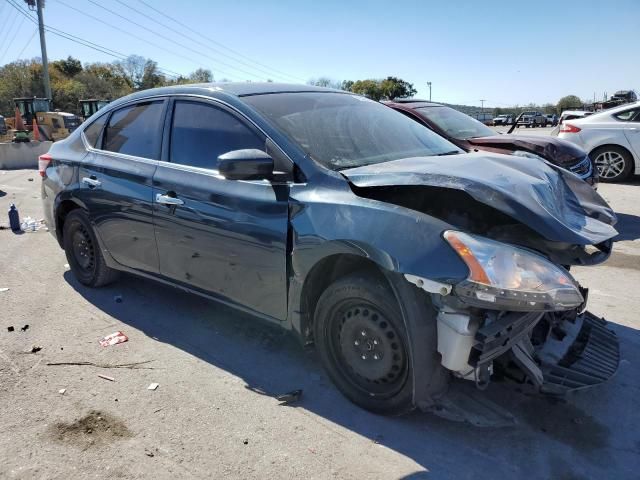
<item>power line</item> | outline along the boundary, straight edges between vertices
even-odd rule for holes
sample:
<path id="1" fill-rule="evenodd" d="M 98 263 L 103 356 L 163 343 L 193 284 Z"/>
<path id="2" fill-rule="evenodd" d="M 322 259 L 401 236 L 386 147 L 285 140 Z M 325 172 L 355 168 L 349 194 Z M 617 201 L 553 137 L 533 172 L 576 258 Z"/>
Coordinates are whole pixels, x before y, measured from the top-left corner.
<path id="1" fill-rule="evenodd" d="M 0 41 L 0 45 L 4 45 L 4 42 L 9 35 L 12 26 L 12 22 L 16 20 L 17 18 L 17 14 L 16 16 L 14 11 L 10 13 L 14 13 L 14 15 L 13 20 L 9 20 L 10 15 L 11 14 L 7 15 L 6 22 L 4 22 L 2 30 L 0 30 L 2 33 Z M 5 24 L 7 28 L 5 30 Z"/>
<path id="2" fill-rule="evenodd" d="M 277 74 L 256 66 L 253 64 L 238 59 L 231 55 L 227 54 L 216 48 L 214 48 L 190 36 L 188 36 L 172 27 L 166 24 L 152 18 L 147 14 L 131 6 L 120 0 L 116 0 L 117 2 L 153 22 L 183 37 L 192 42 L 194 42 L 227 58 L 240 64 L 261 72 L 269 76 L 276 76 L 288 81 L 287 77 L 294 78 L 289 75 L 283 74 L 284 75 Z M 150 6 L 155 12 L 157 10 Z"/>
<path id="3" fill-rule="evenodd" d="M 21 49 L 16 58 L 19 60 L 22 55 L 33 39 L 38 32 L 38 29 L 35 29 L 33 33 L 22 49 Z"/>
<path id="4" fill-rule="evenodd" d="M 46 25 L 45 30 L 53 34 L 100 52 L 119 59 L 123 60 L 129 57 L 124 54 L 87 40 L 68 33 L 53 27 L 47 26 Z M 10 4 L 24 16 L 37 25 L 37 21 L 27 12 L 23 10 L 20 6 L 15 4 L 15 0 L 6 0 Z M 175 75 L 165 73 L 165 75 L 176 78 L 182 75 L 174 71 Z M 160 67 L 157 68 L 162 72 L 173 72 L 169 70 Z"/>
<path id="5" fill-rule="evenodd" d="M 160 38 L 166 40 L 166 36 L 126 17 L 103 6 L 93 0 L 87 0 L 92 4 L 110 13 L 151 33 Z M 261 79 L 261 76 L 254 73 L 239 68 L 221 61 L 203 53 L 200 54 L 200 55 L 238 71 L 242 72 L 255 78 Z M 172 43 L 181 47 L 190 52 L 191 47 L 173 40 Z M 228 73 L 222 72 L 228 75 Z"/>
<path id="6" fill-rule="evenodd" d="M 174 18 L 166 14 L 155 8 L 145 1 L 143 0 L 137 0 L 141 3 L 153 11 L 179 25 L 186 29 L 190 32 L 220 47 L 233 53 L 238 56 L 247 60 L 255 64 L 260 65 L 274 72 L 276 72 L 287 77 L 293 78 L 303 82 L 307 81 L 297 77 L 293 76 L 268 66 L 248 57 L 237 51 L 232 49 L 221 43 L 194 30 L 188 26 Z"/>
<path id="7" fill-rule="evenodd" d="M 132 37 L 138 40 L 146 43 L 154 47 L 158 47 L 157 43 L 152 42 L 127 31 L 121 28 L 107 22 L 99 18 L 87 13 L 68 4 L 61 0 L 57 0 L 57 2 L 64 6 L 77 12 L 85 16 Z M 204 65 L 200 62 L 184 55 L 165 48 L 163 50 L 181 58 L 185 58 L 186 59 L 197 65 L 201 66 Z M 178 76 L 182 75 L 177 72 L 172 72 Z"/>
<path id="8" fill-rule="evenodd" d="M 11 38 L 11 40 L 7 41 L 5 39 L 6 45 L 6 46 L 3 50 L 1 55 L 0 53 L 0 63 L 2 62 L 5 56 L 11 47 L 24 22 L 25 18 L 21 18 L 15 25 L 17 26 Z M 1 43 L 0 43 L 1 46 L 3 44 Z"/>

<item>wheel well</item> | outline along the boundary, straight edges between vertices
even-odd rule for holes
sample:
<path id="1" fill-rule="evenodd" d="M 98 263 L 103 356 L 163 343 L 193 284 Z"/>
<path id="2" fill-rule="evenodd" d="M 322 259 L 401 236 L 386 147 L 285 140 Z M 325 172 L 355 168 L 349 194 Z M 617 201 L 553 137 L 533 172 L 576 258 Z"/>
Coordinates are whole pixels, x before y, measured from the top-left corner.
<path id="1" fill-rule="evenodd" d="M 387 281 L 380 267 L 373 261 L 357 255 L 349 254 L 337 254 L 324 258 L 315 264 L 305 279 L 301 293 L 301 304 L 303 315 L 301 320 L 300 331 L 305 343 L 312 343 L 313 322 L 316 305 L 321 295 L 327 287 L 338 279 L 355 272 L 361 272 L 377 276 Z"/>
<path id="2" fill-rule="evenodd" d="M 81 208 L 78 204 L 70 200 L 65 200 L 57 207 L 56 212 L 55 218 L 56 224 L 56 236 L 59 244 L 63 248 L 63 233 L 64 223 L 68 214 L 72 211 L 76 209 Z"/>
<path id="3" fill-rule="evenodd" d="M 623 150 L 628 154 L 631 159 L 633 168 L 635 168 L 635 159 L 633 153 L 623 146 L 618 144 L 605 144 L 599 146 L 595 148 L 589 153 L 589 157 L 595 162 L 595 158 L 592 155 L 598 150 L 609 147 L 615 147 Z"/>

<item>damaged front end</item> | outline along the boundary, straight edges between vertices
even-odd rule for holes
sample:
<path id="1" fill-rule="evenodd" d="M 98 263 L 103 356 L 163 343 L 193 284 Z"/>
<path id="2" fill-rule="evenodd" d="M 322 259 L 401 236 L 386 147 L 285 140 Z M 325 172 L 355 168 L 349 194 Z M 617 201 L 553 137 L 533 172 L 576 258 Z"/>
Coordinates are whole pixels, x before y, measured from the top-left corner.
<path id="1" fill-rule="evenodd" d="M 442 220 L 454 228 L 440 233 L 469 269 L 467 280 L 451 282 L 405 273 L 406 280 L 430 293 L 437 310 L 437 341 L 442 365 L 457 377 L 474 382 L 478 388 L 486 388 L 492 378 L 507 378 L 524 384 L 540 393 L 557 395 L 603 382 L 615 374 L 619 359 L 618 342 L 614 333 L 606 327 L 606 322 L 586 312 L 588 290 L 581 287 L 568 271 L 572 265 L 593 265 L 605 261 L 611 253 L 616 216 L 604 200 L 585 183 L 564 170 L 499 155 L 457 155 L 446 159 L 408 159 L 343 171 L 356 195 L 416 210 Z"/>

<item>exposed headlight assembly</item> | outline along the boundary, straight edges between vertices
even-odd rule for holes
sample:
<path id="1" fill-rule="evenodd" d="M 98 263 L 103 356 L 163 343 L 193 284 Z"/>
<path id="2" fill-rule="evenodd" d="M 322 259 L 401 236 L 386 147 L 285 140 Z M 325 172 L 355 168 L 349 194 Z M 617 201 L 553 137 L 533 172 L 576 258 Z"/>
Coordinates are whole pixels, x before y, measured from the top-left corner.
<path id="1" fill-rule="evenodd" d="M 584 300 L 575 281 L 566 270 L 553 264 L 543 257 L 523 249 L 477 236 L 455 231 L 446 231 L 443 236 L 470 269 L 470 275 L 466 280 L 456 285 L 454 291 L 463 302 L 485 308 L 521 311 L 544 310 L 563 310 L 575 308 L 583 304 Z"/>

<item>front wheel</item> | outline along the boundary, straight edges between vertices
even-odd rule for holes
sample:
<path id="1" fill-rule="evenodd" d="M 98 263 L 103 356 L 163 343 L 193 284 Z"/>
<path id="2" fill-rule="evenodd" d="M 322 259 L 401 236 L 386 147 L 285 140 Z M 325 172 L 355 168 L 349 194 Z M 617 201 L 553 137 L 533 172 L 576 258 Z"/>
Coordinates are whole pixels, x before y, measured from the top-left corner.
<path id="1" fill-rule="evenodd" d="M 623 148 L 615 146 L 604 146 L 595 150 L 591 155 L 598 170 L 599 180 L 603 182 L 617 182 L 625 180 L 630 174 L 633 168 L 633 160 L 630 154 Z"/>
<path id="2" fill-rule="evenodd" d="M 87 215 L 82 209 L 72 210 L 64 221 L 63 230 L 63 243 L 66 256 L 71 270 L 80 283 L 92 287 L 99 287 L 110 283 L 116 279 L 118 272 L 107 266 Z"/>
<path id="3" fill-rule="evenodd" d="M 321 361 L 330 378 L 342 393 L 354 403 L 375 413 L 397 415 L 413 410 L 413 376 L 406 329 L 397 300 L 384 280 L 362 274 L 355 274 L 338 280 L 329 286 L 321 296 L 316 307 L 314 319 L 314 338 Z"/>

